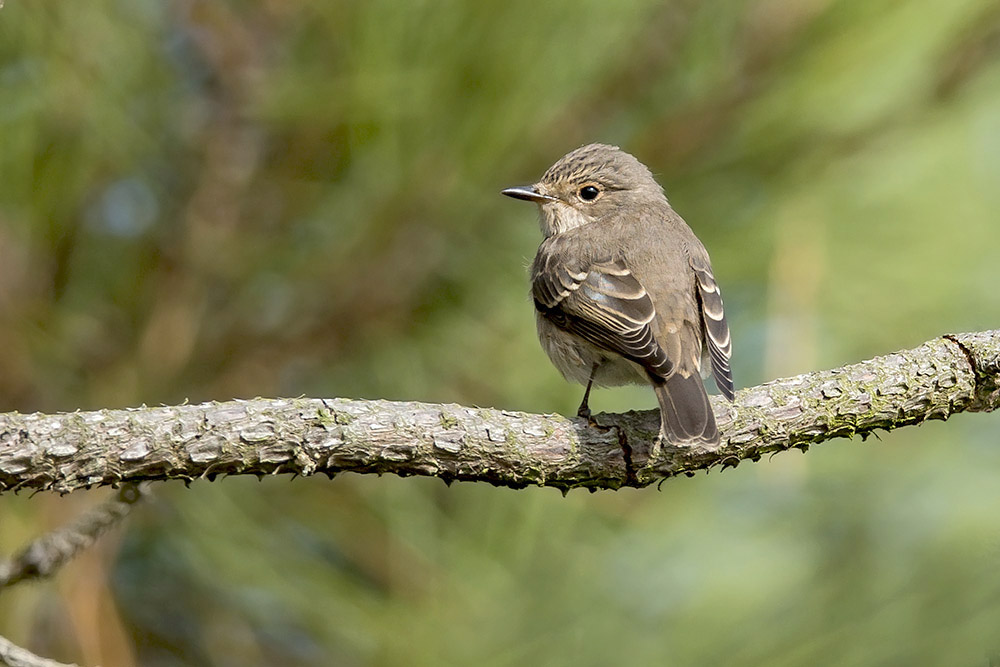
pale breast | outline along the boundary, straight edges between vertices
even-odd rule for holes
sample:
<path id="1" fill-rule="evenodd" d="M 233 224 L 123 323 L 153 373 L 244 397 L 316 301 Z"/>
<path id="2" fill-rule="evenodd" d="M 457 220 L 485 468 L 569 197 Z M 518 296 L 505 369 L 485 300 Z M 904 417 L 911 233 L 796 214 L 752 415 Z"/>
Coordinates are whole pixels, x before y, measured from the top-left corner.
<path id="1" fill-rule="evenodd" d="M 576 336 L 560 329 L 539 313 L 536 313 L 536 322 L 539 339 L 544 350 L 552 362 L 567 380 L 584 385 L 589 381 L 591 371 L 595 363 L 600 364 L 594 382 L 599 386 L 618 386 L 628 384 L 643 384 L 649 382 L 646 373 L 640 366 L 614 353 L 603 350 Z"/>

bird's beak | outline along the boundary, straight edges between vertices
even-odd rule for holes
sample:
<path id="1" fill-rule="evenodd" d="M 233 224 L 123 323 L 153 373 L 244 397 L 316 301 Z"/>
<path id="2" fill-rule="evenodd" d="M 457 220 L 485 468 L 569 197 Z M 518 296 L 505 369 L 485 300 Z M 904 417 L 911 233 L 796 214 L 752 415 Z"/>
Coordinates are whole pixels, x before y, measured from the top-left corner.
<path id="1" fill-rule="evenodd" d="M 502 190 L 501 194 L 514 198 L 539 203 L 541 203 L 558 200 L 554 197 L 543 193 L 538 190 L 536 186 L 532 185 L 530 186 L 522 186 L 512 187 Z"/>

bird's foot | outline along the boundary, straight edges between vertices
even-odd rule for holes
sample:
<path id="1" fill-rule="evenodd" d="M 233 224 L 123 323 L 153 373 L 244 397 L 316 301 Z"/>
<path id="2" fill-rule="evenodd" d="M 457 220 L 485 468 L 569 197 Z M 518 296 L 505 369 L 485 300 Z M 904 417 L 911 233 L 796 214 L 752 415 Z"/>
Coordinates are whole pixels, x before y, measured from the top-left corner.
<path id="1" fill-rule="evenodd" d="M 664 437 L 663 433 L 661 432 L 654 441 L 650 449 L 649 458 L 649 462 L 655 462 L 660 456 L 662 452 L 662 445 Z"/>

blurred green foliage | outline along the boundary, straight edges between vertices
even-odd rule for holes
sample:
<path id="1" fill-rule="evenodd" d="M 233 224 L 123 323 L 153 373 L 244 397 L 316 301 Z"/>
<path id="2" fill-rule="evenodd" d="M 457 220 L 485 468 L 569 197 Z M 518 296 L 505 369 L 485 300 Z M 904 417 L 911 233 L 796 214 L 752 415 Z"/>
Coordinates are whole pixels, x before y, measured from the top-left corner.
<path id="1" fill-rule="evenodd" d="M 497 196 L 503 186 L 532 181 L 561 154 L 590 140 L 617 143 L 648 164 L 711 252 L 733 322 L 736 382 L 743 386 L 909 347 L 942 333 L 998 327 L 1000 218 L 1000 10 L 989 0 L 834 1 L 415 2 L 123 0 L 48 3 L 8 0 L 0 12 L 0 410 L 53 411 L 274 395 L 313 395 L 447 401 L 541 412 L 571 411 L 580 397 L 547 363 L 536 342 L 525 267 L 540 239 L 530 207 Z M 384 478 L 231 480 L 162 486 L 122 533 L 68 566 L 52 583 L 12 590 L 0 600 L 0 633 L 53 658 L 106 665 L 830 665 L 995 664 L 1000 661 L 1000 456 L 996 416 L 972 416 L 892 433 L 873 444 L 843 442 L 649 490 L 587 495 Z M 0 504 L 0 550 L 10 551 L 104 496 L 98 492 L 65 498 L 5 496 Z M 597 391 L 592 403 L 599 411 L 654 407 L 648 389 Z"/>

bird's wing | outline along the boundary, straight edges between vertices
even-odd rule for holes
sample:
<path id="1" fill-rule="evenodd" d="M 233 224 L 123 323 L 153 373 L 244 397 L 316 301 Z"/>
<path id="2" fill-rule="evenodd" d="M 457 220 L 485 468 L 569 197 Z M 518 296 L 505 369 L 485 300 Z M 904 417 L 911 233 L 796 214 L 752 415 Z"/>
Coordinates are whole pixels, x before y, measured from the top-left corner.
<path id="1" fill-rule="evenodd" d="M 537 310 L 555 325 L 599 347 L 616 353 L 642 366 L 651 376 L 663 379 L 671 375 L 675 367 L 662 347 L 656 342 L 651 325 L 655 316 L 654 305 L 645 289 L 622 261 L 609 259 L 602 261 L 572 261 L 553 244 L 541 250 L 532 271 L 533 295 Z"/>
<path id="2" fill-rule="evenodd" d="M 731 401 L 734 397 L 734 384 L 730 365 L 731 353 L 731 341 L 729 328 L 726 319 L 720 290 L 715 280 L 708 258 L 700 253 L 691 253 L 690 264 L 695 273 L 701 317 L 715 381 L 721 392 Z"/>

